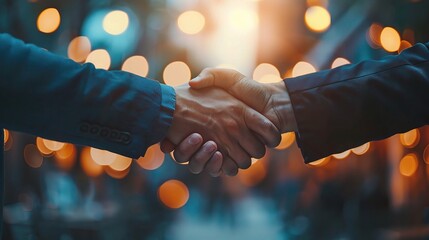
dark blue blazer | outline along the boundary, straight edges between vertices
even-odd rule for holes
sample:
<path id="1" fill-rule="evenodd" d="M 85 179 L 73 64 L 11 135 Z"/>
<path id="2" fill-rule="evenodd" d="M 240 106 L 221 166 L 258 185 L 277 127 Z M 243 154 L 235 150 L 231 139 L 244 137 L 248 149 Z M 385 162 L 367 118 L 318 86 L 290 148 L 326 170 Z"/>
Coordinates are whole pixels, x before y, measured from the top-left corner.
<path id="1" fill-rule="evenodd" d="M 297 141 L 306 162 L 314 161 L 334 153 L 338 153 L 360 145 L 370 141 L 383 139 L 392 135 L 403 132 L 429 124 L 429 43 L 424 44 L 418 44 L 396 56 L 391 56 L 379 61 L 366 61 L 295 78 L 285 80 L 286 86 L 290 95 L 298 128 L 297 135 Z"/>
<path id="2" fill-rule="evenodd" d="M 121 71 L 108 71 L 97 69 L 91 64 L 82 65 L 68 59 L 53 54 L 36 46 L 26 44 L 6 34 L 0 34 L 0 128 L 24 132 L 50 139 L 95 147 L 100 149 L 104 149 L 133 158 L 137 158 L 144 155 L 147 148 L 163 139 L 171 123 L 175 105 L 175 94 L 173 89 L 158 82 Z M 0 131 L 1 152 L 0 157 L 0 171 L 3 171 L 3 131 Z M 0 188 L 1 199 L 3 199 L 3 192 Z M 0 185 L 3 186 L 2 176 Z"/>

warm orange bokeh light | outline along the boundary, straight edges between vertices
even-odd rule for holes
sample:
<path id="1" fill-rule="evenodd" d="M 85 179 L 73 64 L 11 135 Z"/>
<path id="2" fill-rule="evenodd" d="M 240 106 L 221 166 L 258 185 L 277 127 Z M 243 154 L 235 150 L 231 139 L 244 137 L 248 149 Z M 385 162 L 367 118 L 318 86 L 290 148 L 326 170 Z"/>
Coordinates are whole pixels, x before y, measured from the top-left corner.
<path id="1" fill-rule="evenodd" d="M 104 171 L 111 177 L 115 179 L 122 179 L 126 177 L 129 173 L 130 172 L 130 168 L 126 168 L 126 169 L 122 171 L 118 171 L 113 169 L 109 166 L 104 166 Z"/>
<path id="2" fill-rule="evenodd" d="M 103 167 L 99 165 L 95 162 L 94 161 L 91 156 L 90 151 L 91 148 L 87 147 L 84 147 L 81 152 L 81 166 L 83 170 L 86 174 L 87 176 L 94 177 L 100 176 L 103 172 Z"/>
<path id="3" fill-rule="evenodd" d="M 42 140 L 44 145 L 48 150 L 53 151 L 51 152 L 57 151 L 64 147 L 65 145 L 65 143 L 55 141 L 51 140 L 44 139 Z"/>
<path id="4" fill-rule="evenodd" d="M 177 86 L 181 85 L 190 81 L 191 77 L 191 73 L 190 69 L 186 63 L 178 61 L 168 64 L 163 73 L 163 78 L 165 83 L 171 86 Z"/>
<path id="5" fill-rule="evenodd" d="M 351 153 L 351 150 L 348 150 L 341 153 L 335 154 L 332 155 L 332 156 L 337 159 L 341 159 L 339 160 L 347 158 Z"/>
<path id="6" fill-rule="evenodd" d="M 410 177 L 411 176 L 417 171 L 418 167 L 418 160 L 416 155 L 414 154 L 409 154 L 407 155 L 401 159 L 399 169 L 401 174 L 404 176 Z"/>
<path id="7" fill-rule="evenodd" d="M 365 143 L 367 144 L 363 144 L 363 145 L 352 149 L 352 152 L 357 155 L 363 155 L 369 151 L 370 147 L 370 143 Z"/>
<path id="8" fill-rule="evenodd" d="M 93 51 L 87 56 L 86 63 L 90 63 L 94 64 L 95 68 L 107 70 L 110 68 L 111 60 L 109 53 L 106 50 L 102 49 L 98 49 Z"/>
<path id="9" fill-rule="evenodd" d="M 5 129 L 4 130 L 4 143 L 6 144 L 8 142 L 9 138 L 9 131 Z"/>
<path id="10" fill-rule="evenodd" d="M 35 168 L 40 168 L 43 163 L 43 156 L 41 155 L 40 154 L 37 148 L 34 144 L 28 144 L 30 145 L 26 145 L 24 149 L 24 157 L 25 161 L 30 167 Z"/>
<path id="11" fill-rule="evenodd" d="M 37 27 L 40 32 L 47 33 L 51 33 L 57 30 L 59 26 L 61 21 L 61 17 L 59 12 L 57 9 L 53 8 L 49 8 L 44 10 L 43 10 L 39 15 L 37 19 Z"/>
<path id="12" fill-rule="evenodd" d="M 259 24 L 259 15 L 254 11 L 253 11 L 246 9 L 238 9 L 238 8 L 229 12 L 226 17 L 228 22 L 231 26 L 232 28 L 241 32 L 248 32 L 253 30 L 257 28 Z"/>
<path id="13" fill-rule="evenodd" d="M 264 83 L 273 83 L 282 81 L 282 79 L 279 71 L 274 65 L 266 63 L 262 63 L 257 66 L 254 71 L 253 75 L 253 79 L 259 82 Z"/>
<path id="14" fill-rule="evenodd" d="M 332 69 L 335 68 L 345 65 L 350 64 L 350 61 L 344 58 L 338 58 L 333 61 L 335 62 L 333 62 L 331 67 Z"/>
<path id="15" fill-rule="evenodd" d="M 68 47 L 68 57 L 73 60 L 80 63 L 80 62 L 84 62 L 90 53 L 91 51 L 91 45 L 90 41 L 87 37 L 83 36 L 78 36 L 71 41 Z"/>
<path id="16" fill-rule="evenodd" d="M 103 21 L 103 29 L 108 33 L 112 35 L 119 35 L 123 33 L 127 30 L 129 23 L 129 17 L 127 13 L 123 11 L 119 10 L 109 12 L 104 18 Z"/>
<path id="17" fill-rule="evenodd" d="M 420 133 L 418 129 L 414 129 L 412 130 L 402 134 L 400 134 L 400 141 L 403 146 L 408 148 L 412 148 L 416 146 L 419 142 L 420 138 Z"/>
<path id="18" fill-rule="evenodd" d="M 157 169 L 162 165 L 164 161 L 165 155 L 161 150 L 159 144 L 155 144 L 148 148 L 144 157 L 140 157 L 137 161 L 137 162 L 141 168 L 148 170 L 153 170 Z"/>
<path id="19" fill-rule="evenodd" d="M 57 166 L 61 169 L 67 171 L 71 169 L 74 165 L 76 161 L 76 147 L 72 144 L 66 143 L 63 148 L 55 152 L 55 157 Z"/>
<path id="20" fill-rule="evenodd" d="M 386 51 L 391 52 L 395 52 L 399 50 L 401 42 L 401 38 L 398 32 L 393 28 L 389 27 L 385 27 L 382 31 L 380 37 L 380 41 L 382 46 Z"/>
<path id="21" fill-rule="evenodd" d="M 261 182 L 266 176 L 267 175 L 267 171 L 263 161 L 260 161 L 263 159 L 256 161 L 255 161 L 250 168 L 249 168 L 245 170 L 239 170 L 241 171 L 237 175 L 239 179 L 245 186 L 250 187 L 254 186 Z"/>
<path id="22" fill-rule="evenodd" d="M 44 139 L 39 137 L 37 137 L 36 140 L 36 145 L 40 153 L 46 156 L 52 155 L 53 151 L 47 148 L 44 143 Z"/>
<path id="23" fill-rule="evenodd" d="M 429 165 L 429 144 L 425 149 L 423 155 L 424 159 L 423 157 L 425 163 Z"/>
<path id="24" fill-rule="evenodd" d="M 146 77 L 148 73 L 149 69 L 149 65 L 147 59 L 142 56 L 132 56 L 127 59 L 122 66 L 122 70 L 125 71 L 129 72 L 142 77 Z"/>
<path id="25" fill-rule="evenodd" d="M 405 40 L 402 40 L 400 46 L 400 47 L 398 51 L 400 53 L 405 50 L 413 46 L 412 45 L 410 42 L 409 42 Z"/>
<path id="26" fill-rule="evenodd" d="M 313 31 L 316 32 L 321 32 L 325 31 L 330 27 L 331 23 L 331 16 L 327 9 L 323 7 L 319 6 L 313 6 L 308 8 L 305 14 L 305 22 L 308 28 Z"/>
<path id="27" fill-rule="evenodd" d="M 330 157 L 328 157 L 312 162 L 309 163 L 310 166 L 319 167 L 320 167 L 324 166 L 328 164 L 330 160 Z"/>
<path id="28" fill-rule="evenodd" d="M 314 66 L 307 62 L 301 62 L 303 61 L 299 62 L 293 67 L 292 73 L 292 77 L 296 77 L 312 73 L 316 72 L 316 70 L 314 67 Z"/>
<path id="29" fill-rule="evenodd" d="M 177 209 L 183 207 L 187 202 L 189 198 L 189 191 L 186 185 L 180 181 L 176 180 L 168 180 L 161 185 L 158 190 L 158 196 L 162 203 L 166 206 L 173 209 Z"/>
<path id="30" fill-rule="evenodd" d="M 196 34 L 202 31 L 205 25 L 205 18 L 200 12 L 194 11 L 187 11 L 183 13 L 178 17 L 177 24 L 180 30 L 185 33 L 191 35 Z"/>
<path id="31" fill-rule="evenodd" d="M 118 156 L 117 154 L 104 150 L 99 149 L 95 148 L 91 148 L 90 151 L 90 155 L 94 162 L 98 164 L 99 165 L 103 166 L 112 164 Z"/>
<path id="32" fill-rule="evenodd" d="M 377 47 L 381 46 L 380 37 L 383 30 L 383 27 L 379 24 L 375 23 L 371 25 L 368 31 L 368 40 L 371 46 L 376 47 Z"/>
<path id="33" fill-rule="evenodd" d="M 281 135 L 281 141 L 280 143 L 275 149 L 281 150 L 289 148 L 294 142 L 296 137 L 294 132 L 289 132 Z"/>
<path id="34" fill-rule="evenodd" d="M 118 155 L 117 156 L 111 164 L 109 164 L 109 166 L 112 170 L 120 172 L 124 171 L 130 167 L 132 162 L 132 159 L 124 156 Z"/>

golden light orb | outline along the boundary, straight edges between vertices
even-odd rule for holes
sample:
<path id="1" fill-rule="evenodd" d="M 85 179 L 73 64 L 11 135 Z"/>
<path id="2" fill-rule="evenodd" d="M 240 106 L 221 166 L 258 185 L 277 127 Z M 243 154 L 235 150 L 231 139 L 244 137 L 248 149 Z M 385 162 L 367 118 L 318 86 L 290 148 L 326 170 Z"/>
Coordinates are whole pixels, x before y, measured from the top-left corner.
<path id="1" fill-rule="evenodd" d="M 76 147 L 72 144 L 66 143 L 64 147 L 59 150 L 55 152 L 55 157 L 57 166 L 61 169 L 65 171 L 67 171 L 71 169 L 74 165 L 76 161 Z"/>
<path id="2" fill-rule="evenodd" d="M 417 171 L 418 167 L 418 160 L 416 155 L 414 154 L 408 154 L 401 159 L 399 167 L 399 170 L 402 175 L 408 177 L 412 176 Z"/>
<path id="3" fill-rule="evenodd" d="M 68 47 L 68 57 L 76 62 L 84 62 L 90 53 L 91 51 L 91 44 L 89 38 L 88 38 L 84 36 L 78 36 L 71 41 Z"/>
<path id="4" fill-rule="evenodd" d="M 103 20 L 103 29 L 108 33 L 112 35 L 119 35 L 123 33 L 127 30 L 129 23 L 129 17 L 127 13 L 123 11 L 119 10 L 116 10 L 112 11 L 107 14 L 106 15 Z"/>
<path id="5" fill-rule="evenodd" d="M 391 52 L 395 52 L 399 50 L 401 43 L 401 38 L 398 32 L 393 28 L 389 27 L 385 27 L 382 31 L 380 37 L 380 41 L 382 46 L 386 51 Z"/>
<path id="6" fill-rule="evenodd" d="M 302 62 L 298 62 L 293 68 L 292 73 L 292 77 L 296 77 L 312 73 L 316 72 L 316 70 L 314 66 L 307 62 L 301 61 Z"/>
<path id="7" fill-rule="evenodd" d="M 425 149 L 423 155 L 424 162 L 429 165 L 429 144 Z"/>
<path id="8" fill-rule="evenodd" d="M 351 153 L 351 150 L 348 150 L 341 153 L 331 155 L 335 158 L 340 160 L 343 159 L 347 158 Z"/>
<path id="9" fill-rule="evenodd" d="M 327 158 L 323 158 L 316 161 L 310 162 L 309 165 L 315 167 L 320 167 L 324 166 L 328 164 L 330 160 L 330 157 L 325 157 Z"/>
<path id="10" fill-rule="evenodd" d="M 204 15 L 197 11 L 186 11 L 179 16 L 177 20 L 177 24 L 180 30 L 185 33 L 188 34 L 193 35 L 198 33 L 202 31 L 205 25 L 205 19 Z"/>
<path id="11" fill-rule="evenodd" d="M 149 65 L 147 59 L 142 56 L 133 56 L 131 57 L 130 57 L 123 63 L 122 68 L 123 71 L 126 71 L 142 77 L 146 77 L 148 73 L 149 69 Z"/>
<path id="12" fill-rule="evenodd" d="M 281 150 L 289 148 L 294 142 L 296 137 L 294 132 L 289 132 L 281 135 L 281 141 L 280 143 L 275 149 Z"/>
<path id="13" fill-rule="evenodd" d="M 409 42 L 405 40 L 402 40 L 400 46 L 400 47 L 398 51 L 400 53 L 405 50 L 413 46 L 412 45 L 410 42 Z"/>
<path id="14" fill-rule="evenodd" d="M 338 58 L 333 61 L 335 62 L 333 62 L 331 67 L 332 69 L 335 68 L 345 65 L 350 64 L 350 61 L 344 58 Z"/>
<path id="15" fill-rule="evenodd" d="M 178 180 L 168 180 L 161 185 L 158 190 L 158 196 L 162 203 L 166 206 L 173 209 L 177 209 L 183 207 L 187 202 L 189 198 L 189 191 L 186 185 L 182 182 Z"/>
<path id="16" fill-rule="evenodd" d="M 253 79 L 259 82 L 264 83 L 273 83 L 282 81 L 282 79 L 279 71 L 274 65 L 267 63 L 260 63 L 255 69 L 253 73 Z"/>
<path id="17" fill-rule="evenodd" d="M 99 149 L 95 148 L 90 148 L 90 155 L 94 162 L 98 164 L 99 165 L 103 166 L 112 164 L 118 156 L 117 154 L 104 150 Z"/>
<path id="18" fill-rule="evenodd" d="M 54 151 L 49 149 L 45 146 L 44 141 L 44 139 L 39 137 L 37 137 L 36 140 L 36 145 L 39 151 L 42 155 L 47 156 L 51 155 L 53 152 Z"/>
<path id="19" fill-rule="evenodd" d="M 369 151 L 371 145 L 370 143 L 366 143 L 358 147 L 352 149 L 352 152 L 357 155 L 363 155 Z"/>
<path id="20" fill-rule="evenodd" d="M 330 27 L 331 23 L 331 16 L 328 10 L 323 7 L 319 6 L 313 6 L 308 8 L 305 14 L 305 22 L 308 28 L 313 31 L 316 32 L 323 32 L 325 31 Z"/>
<path id="21" fill-rule="evenodd" d="M 46 139 L 43 139 L 43 143 L 46 148 L 53 152 L 56 151 L 60 150 L 61 149 L 65 146 L 65 143 L 54 141 Z"/>
<path id="22" fill-rule="evenodd" d="M 60 25 L 61 19 L 61 18 L 60 14 L 58 10 L 54 8 L 47 8 L 40 13 L 37 19 L 37 27 L 40 32 L 47 33 L 51 33 L 57 30 Z"/>
<path id="23" fill-rule="evenodd" d="M 238 178 L 245 186 L 250 187 L 254 186 L 261 182 L 266 176 L 267 175 L 267 171 L 263 161 L 259 160 L 253 163 L 251 167 L 245 170 L 239 170 L 241 171 L 237 174 Z"/>
<path id="24" fill-rule="evenodd" d="M 399 135 L 400 137 L 400 141 L 403 146 L 408 148 L 412 148 L 416 146 L 419 143 L 420 139 L 420 132 L 418 129 L 414 129 Z"/>
<path id="25" fill-rule="evenodd" d="M 137 160 L 138 165 L 144 169 L 149 170 L 153 170 L 157 169 L 162 165 L 164 161 L 165 155 L 161 150 L 159 144 L 154 144 L 147 149 L 145 156 L 141 157 Z"/>
<path id="26" fill-rule="evenodd" d="M 370 26 L 370 27 L 368 31 L 368 39 L 370 46 L 374 47 L 378 47 L 381 46 L 380 37 L 383 30 L 383 28 L 380 24 L 374 23 Z"/>
<path id="27" fill-rule="evenodd" d="M 101 166 L 98 164 L 92 159 L 90 151 L 91 151 L 90 147 L 84 147 L 81 152 L 81 158 L 80 156 L 82 170 L 84 171 L 87 176 L 91 177 L 95 177 L 100 176 L 103 172 L 103 166 Z"/>
<path id="28" fill-rule="evenodd" d="M 117 156 L 111 164 L 109 164 L 109 167 L 114 170 L 120 172 L 124 171 L 130 167 L 132 162 L 132 159 L 124 156 L 118 155 Z"/>
<path id="29" fill-rule="evenodd" d="M 179 61 L 175 61 L 166 66 L 163 73 L 163 78 L 165 83 L 171 86 L 177 86 L 181 85 L 190 81 L 191 77 L 191 72 L 189 67 L 186 63 Z"/>
<path id="30" fill-rule="evenodd" d="M 8 142 L 9 138 L 9 131 L 5 129 L 3 130 L 4 132 L 4 143 L 6 144 Z"/>
<path id="31" fill-rule="evenodd" d="M 106 50 L 102 49 L 98 49 L 93 51 L 87 56 L 86 63 L 90 63 L 94 64 L 95 68 L 107 70 L 110 68 L 111 60 L 109 53 Z"/>

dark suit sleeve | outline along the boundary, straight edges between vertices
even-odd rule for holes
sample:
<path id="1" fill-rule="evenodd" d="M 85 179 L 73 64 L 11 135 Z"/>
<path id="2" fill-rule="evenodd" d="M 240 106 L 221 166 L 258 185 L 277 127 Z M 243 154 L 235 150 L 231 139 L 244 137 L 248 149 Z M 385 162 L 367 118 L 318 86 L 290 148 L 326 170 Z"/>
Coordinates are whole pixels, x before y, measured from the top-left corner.
<path id="1" fill-rule="evenodd" d="M 399 56 L 392 56 L 379 61 L 365 61 L 358 64 L 345 66 L 300 77 L 285 80 L 286 86 L 289 92 L 298 128 L 298 144 L 307 163 L 360 145 L 369 141 L 378 140 L 425 125 L 429 123 L 429 55 L 428 44 L 418 44 L 413 47 L 404 51 Z"/>
<path id="2" fill-rule="evenodd" d="M 167 86 L 162 86 L 156 81 L 136 76 L 125 72 L 115 71 L 111 72 L 94 68 L 92 64 L 81 65 L 69 60 L 50 53 L 33 45 L 26 44 L 5 34 L 0 34 L 0 126 L 8 129 L 25 132 L 51 139 L 96 147 L 118 153 L 127 156 L 136 158 L 144 155 L 147 147 L 162 140 L 170 125 L 175 105 L 175 94 L 173 89 Z"/>

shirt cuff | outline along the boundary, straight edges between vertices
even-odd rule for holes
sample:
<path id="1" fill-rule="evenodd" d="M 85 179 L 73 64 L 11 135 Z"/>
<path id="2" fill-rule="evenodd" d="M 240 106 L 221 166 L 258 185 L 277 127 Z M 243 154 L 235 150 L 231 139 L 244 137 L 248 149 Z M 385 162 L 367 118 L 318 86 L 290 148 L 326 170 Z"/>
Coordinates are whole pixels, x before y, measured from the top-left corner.
<path id="1" fill-rule="evenodd" d="M 175 109 L 176 99 L 176 94 L 174 88 L 171 87 L 163 84 L 161 84 L 161 105 L 160 109 L 159 122 L 158 126 L 161 131 L 159 132 L 161 136 L 165 137 L 167 133 L 170 126 L 171 126 Z"/>

